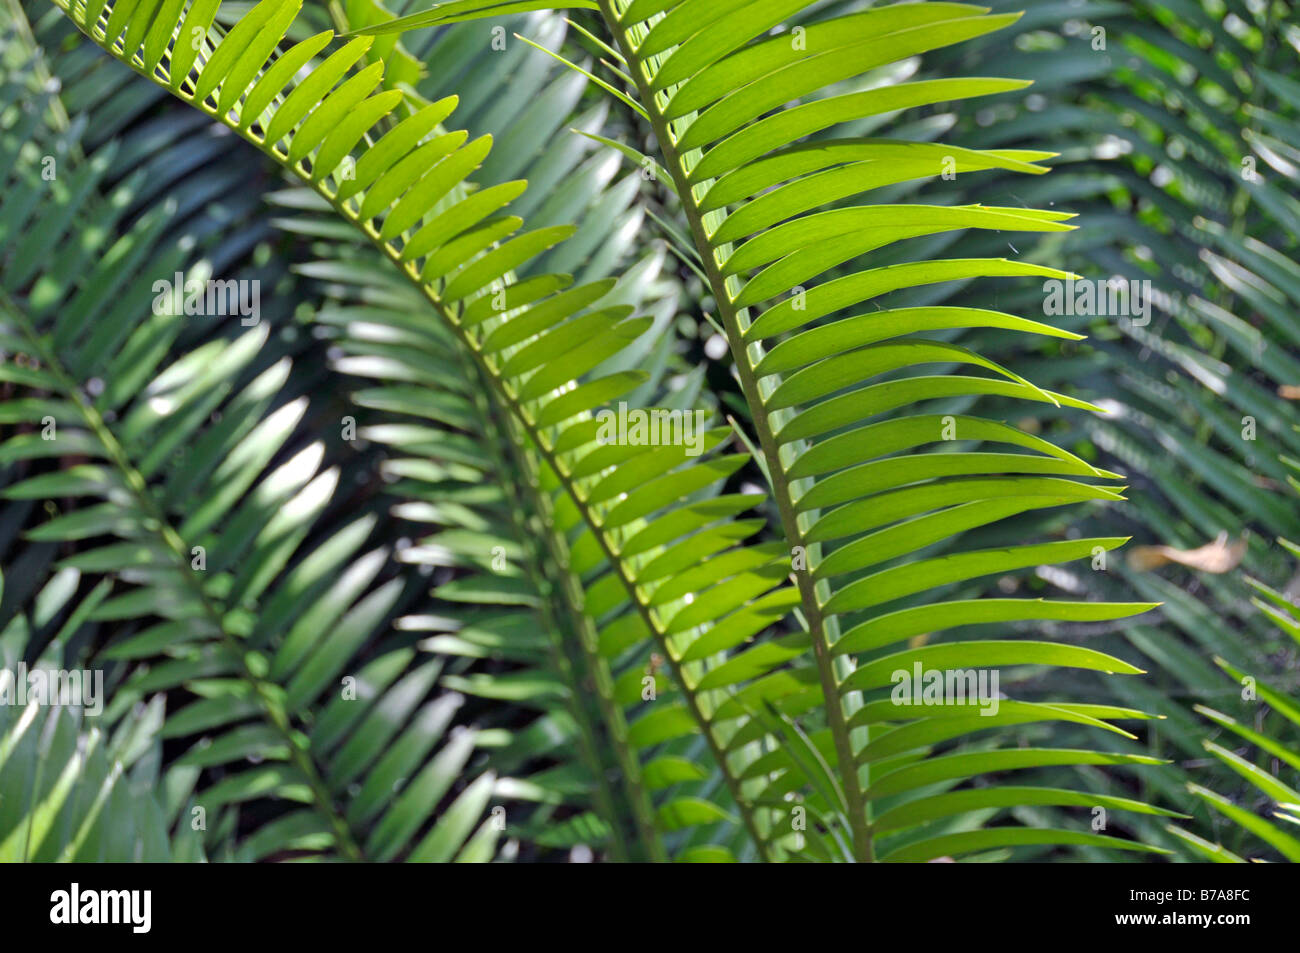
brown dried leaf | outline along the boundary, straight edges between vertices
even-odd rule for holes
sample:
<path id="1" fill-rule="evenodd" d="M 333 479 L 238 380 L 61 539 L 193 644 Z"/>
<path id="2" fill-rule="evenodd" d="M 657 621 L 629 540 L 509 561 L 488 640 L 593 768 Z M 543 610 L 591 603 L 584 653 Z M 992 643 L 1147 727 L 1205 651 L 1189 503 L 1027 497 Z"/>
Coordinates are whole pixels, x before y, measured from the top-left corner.
<path id="1" fill-rule="evenodd" d="M 1237 567 L 1245 553 L 1247 544 L 1244 536 L 1229 543 L 1227 531 L 1220 533 L 1215 540 L 1200 547 L 1189 550 L 1179 550 L 1169 546 L 1138 546 L 1129 551 L 1128 560 L 1130 567 L 1138 571 L 1150 571 L 1172 561 L 1202 571 L 1217 574 L 1225 573 Z"/>

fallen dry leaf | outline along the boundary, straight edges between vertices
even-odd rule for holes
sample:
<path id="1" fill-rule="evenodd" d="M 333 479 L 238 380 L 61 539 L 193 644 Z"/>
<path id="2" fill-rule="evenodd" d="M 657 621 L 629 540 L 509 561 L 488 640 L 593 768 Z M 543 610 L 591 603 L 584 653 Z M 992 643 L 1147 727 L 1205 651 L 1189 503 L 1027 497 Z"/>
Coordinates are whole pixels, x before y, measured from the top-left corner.
<path id="1" fill-rule="evenodd" d="M 1246 541 L 1243 537 L 1228 543 L 1228 534 L 1225 530 L 1219 534 L 1213 542 L 1191 550 L 1180 550 L 1166 545 L 1134 547 L 1128 554 L 1129 566 L 1138 571 L 1148 571 L 1168 563 L 1173 562 L 1206 572 L 1217 574 L 1225 573 L 1237 567 L 1246 551 Z"/>

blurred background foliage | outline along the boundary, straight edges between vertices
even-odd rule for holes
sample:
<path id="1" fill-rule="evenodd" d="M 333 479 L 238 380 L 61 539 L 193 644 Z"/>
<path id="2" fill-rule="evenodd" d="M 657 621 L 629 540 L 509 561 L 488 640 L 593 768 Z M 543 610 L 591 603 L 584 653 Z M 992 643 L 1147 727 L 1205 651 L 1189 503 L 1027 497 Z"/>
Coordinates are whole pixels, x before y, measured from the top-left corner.
<path id="1" fill-rule="evenodd" d="M 57 709 L 25 726 L 18 710 L 0 708 L 0 855 L 38 859 L 262 860 L 325 856 L 462 860 L 658 859 L 648 794 L 659 779 L 728 802 L 698 738 L 669 743 L 629 786 L 623 715 L 603 705 L 583 642 L 583 605 L 535 521 L 571 519 L 553 480 L 515 453 L 509 427 L 444 334 L 445 351 L 420 343 L 423 378 L 397 367 L 410 342 L 392 331 L 428 309 L 310 190 L 290 185 L 250 147 L 101 54 L 47 0 L 7 0 L 1 9 L 7 292 L 113 261 L 93 297 L 48 300 L 41 312 L 55 343 L 66 343 L 71 380 L 52 379 L 6 320 L 3 331 L 0 547 L 0 652 L 5 664 L 104 665 L 111 701 L 99 722 Z M 1030 536 L 1133 536 L 1099 573 L 1049 566 L 997 580 L 1002 593 L 1161 602 L 1161 609 L 1120 623 L 1033 623 L 1046 638 L 1116 654 L 1149 674 L 1101 681 L 1082 671 L 1031 667 L 1003 672 L 1004 690 L 1126 706 L 1162 716 L 1106 738 L 1107 749 L 1163 761 L 1123 775 L 1101 764 L 1036 769 L 1036 781 L 1146 800 L 1191 817 L 1113 814 L 1111 824 L 1174 859 L 1296 859 L 1284 809 L 1297 779 L 1297 625 L 1289 614 L 1300 585 L 1288 539 L 1300 539 L 1294 459 L 1300 457 L 1300 200 L 1300 27 L 1292 4 L 1278 0 L 986 1 L 994 13 L 1028 9 L 1010 28 L 872 71 L 852 89 L 912 78 L 991 74 L 1034 81 L 1026 89 L 847 123 L 816 137 L 888 136 L 987 149 L 1052 149 L 1051 175 L 1028 178 L 993 169 L 884 187 L 872 199 L 1071 210 L 1077 231 L 1032 236 L 970 231 L 909 240 L 883 251 L 878 262 L 1010 254 L 1087 277 L 1151 281 L 1149 324 L 1114 316 L 1046 317 L 1087 340 L 1023 339 L 964 331 L 950 334 L 1045 388 L 1103 406 L 1105 416 L 1005 402 L 1007 419 L 1124 478 L 1126 502 L 1088 504 L 1083 519 L 1043 510 L 978 530 L 987 547 Z M 613 361 L 649 372 L 629 402 L 705 410 L 715 425 L 749 421 L 676 195 L 641 163 L 592 135 L 655 155 L 654 131 L 630 107 L 520 36 L 610 80 L 593 12 L 532 12 L 412 31 L 375 44 L 407 95 L 430 102 L 458 94 L 457 123 L 497 141 L 480 179 L 531 182 L 514 211 L 535 227 L 577 222 L 579 231 L 522 272 L 570 271 L 579 282 L 617 276 L 616 298 L 653 319 L 652 331 Z M 196 520 L 225 564 L 208 592 L 103 545 L 102 510 L 72 501 L 87 495 L 110 503 L 139 489 L 84 472 L 85 485 L 37 484 L 99 455 L 50 460 L 22 449 L 51 405 L 89 401 L 155 491 L 126 518 Z M 155 278 L 176 272 L 262 281 L 262 324 L 157 320 L 138 305 Z M 1036 281 L 997 280 L 922 286 L 899 293 L 890 306 L 956 303 L 1038 317 L 1045 293 Z M 14 231 L 48 154 L 63 168 L 53 198 L 90 226 L 83 247 L 41 246 L 42 233 Z M 308 3 L 288 33 L 292 41 L 419 11 L 420 1 Z M 723 844 L 742 861 L 757 856 L 735 816 L 702 812 L 664 834 L 670 856 Z M 1064 722 L 998 728 L 1002 746 L 1093 747 L 1098 729 Z M 977 859 L 1148 861 L 1151 855 L 1033 844 L 981 854 Z M 353 672 L 371 704 L 362 717 L 326 700 L 325 680 Z M 249 636 L 257 658 L 238 658 L 227 638 L 253 603 L 272 607 Z M 202 619 L 164 661 L 139 666 L 170 621 Z M 655 662 L 640 648 L 610 664 L 618 698 Z M 1011 814 L 1030 826 L 1063 827 L 1065 808 L 1019 806 Z M 804 23 L 873 6 L 863 0 L 808 3 Z M 766 479 L 752 461 L 713 492 L 754 492 Z M 197 518 L 190 501 L 223 496 L 221 486 L 259 491 Z M 231 27 L 253 4 L 226 2 L 216 23 Z M 212 730 L 259 710 L 266 716 L 208 742 Z M 303 676 L 308 643 L 323 631 L 332 635 Z M 268 700 L 241 673 L 287 688 Z M 157 412 L 166 399 L 184 401 L 183 419 Z M 962 413 L 972 401 L 953 398 L 934 412 Z M 441 391 L 432 407 L 417 392 L 432 380 Z M 179 386 L 177 376 L 202 375 L 202 392 Z M 1268 689 L 1243 698 L 1243 673 Z"/>

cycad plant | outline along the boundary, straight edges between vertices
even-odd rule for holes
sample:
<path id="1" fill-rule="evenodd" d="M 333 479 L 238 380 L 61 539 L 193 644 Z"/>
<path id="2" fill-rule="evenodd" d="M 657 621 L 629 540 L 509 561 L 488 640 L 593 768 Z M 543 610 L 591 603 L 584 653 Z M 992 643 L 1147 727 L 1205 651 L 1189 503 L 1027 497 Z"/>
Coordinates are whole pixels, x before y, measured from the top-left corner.
<path id="1" fill-rule="evenodd" d="M 98 728 L 28 713 L 0 727 L 0 844 L 18 858 L 164 857 L 461 860 L 533 858 L 580 847 L 612 859 L 863 861 L 1024 858 L 1165 847 L 1107 833 L 1108 820 L 1178 814 L 1134 796 L 1120 768 L 1161 764 L 1130 743 L 1151 713 L 1116 703 L 1100 674 L 1140 675 L 1137 665 L 1054 633 L 1073 624 L 1107 631 L 1157 603 L 1100 597 L 1124 534 L 1084 536 L 1063 512 L 1104 518 L 1126 480 L 1052 441 L 1044 430 L 1100 411 L 1092 402 L 1033 384 L 1028 365 L 1064 352 L 1082 333 L 974 302 L 1077 276 L 1021 256 L 1015 243 L 1069 235 L 1069 211 L 953 200 L 989 176 L 1042 176 L 1056 152 L 937 142 L 935 122 L 899 118 L 1017 93 L 1022 80 L 913 75 L 917 64 L 1013 25 L 1018 17 L 958 3 L 618 2 L 579 3 L 568 21 L 533 3 L 450 2 L 400 17 L 367 0 L 316 10 L 272 0 L 225 18 L 217 0 L 55 0 L 60 13 L 16 8 L 7 41 L 3 129 L 13 172 L 0 213 L 4 524 L 0 544 L 9 585 L 0 620 L 7 661 L 105 670 L 111 698 Z M 188 283 L 156 296 L 156 280 L 215 266 L 261 288 L 266 313 L 187 323 Z M 134 841 L 109 831 L 115 790 L 150 790 Z M 179 179 L 170 197 L 149 186 L 148 161 L 158 148 L 208 184 Z M 113 730 L 112 756 L 86 768 L 67 747 Z M 210 126 L 233 179 L 188 158 Z M 132 98 L 114 109 L 97 100 L 109 74 Z M 264 190 L 276 213 L 247 198 Z"/>

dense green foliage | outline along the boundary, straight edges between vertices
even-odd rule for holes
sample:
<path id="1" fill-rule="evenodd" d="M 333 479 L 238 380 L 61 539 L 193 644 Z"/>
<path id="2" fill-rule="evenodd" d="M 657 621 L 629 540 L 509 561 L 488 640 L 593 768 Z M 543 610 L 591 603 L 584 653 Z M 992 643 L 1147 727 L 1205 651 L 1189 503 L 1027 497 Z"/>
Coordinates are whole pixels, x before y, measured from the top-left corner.
<path id="1" fill-rule="evenodd" d="M 1297 859 L 1297 706 L 1294 547 L 1297 426 L 1300 32 L 1289 3 L 1044 3 L 1030 8 L 857 0 L 596 0 L 558 12 L 538 2 L 417 3 L 179 0 L 10 0 L 0 16 L 0 568 L 0 671 L 81 670 L 103 677 L 103 706 L 0 705 L 0 858 L 42 860 L 541 860 L 820 861 Z M 1145 313 L 1049 307 L 1049 288 L 1116 276 L 1152 288 Z M 608 432 L 646 409 L 680 425 L 673 441 Z M 920 673 L 941 676 L 938 696 L 922 695 Z M 239 305 L 212 311 L 214 286 Z"/>

